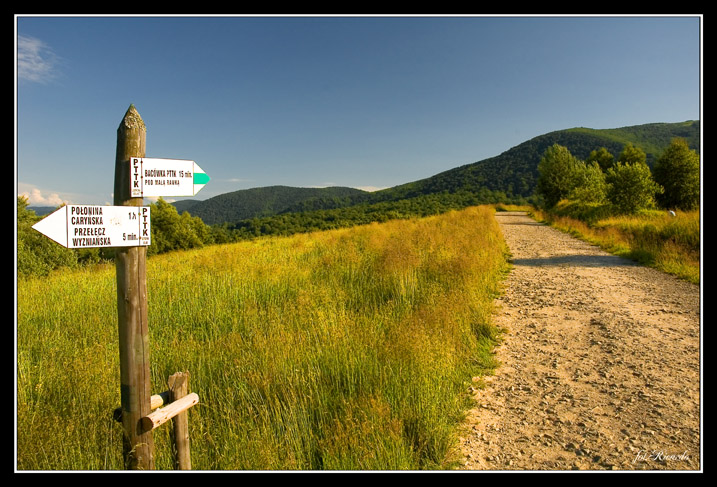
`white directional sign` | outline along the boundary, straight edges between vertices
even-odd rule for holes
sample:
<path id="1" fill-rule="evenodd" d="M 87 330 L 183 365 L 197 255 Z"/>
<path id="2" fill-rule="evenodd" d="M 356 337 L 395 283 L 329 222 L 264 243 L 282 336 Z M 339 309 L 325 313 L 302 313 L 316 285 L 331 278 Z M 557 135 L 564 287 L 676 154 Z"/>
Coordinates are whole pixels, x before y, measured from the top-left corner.
<path id="1" fill-rule="evenodd" d="M 131 162 L 130 181 L 131 197 L 187 196 L 196 195 L 211 178 L 192 160 L 182 160 L 151 158 L 140 158 L 132 157 Z"/>
<path id="2" fill-rule="evenodd" d="M 150 206 L 116 206 L 67 205 L 57 210 L 35 224 L 33 228 L 63 246 L 69 248 L 117 247 L 149 246 L 151 241 L 150 222 Z"/>

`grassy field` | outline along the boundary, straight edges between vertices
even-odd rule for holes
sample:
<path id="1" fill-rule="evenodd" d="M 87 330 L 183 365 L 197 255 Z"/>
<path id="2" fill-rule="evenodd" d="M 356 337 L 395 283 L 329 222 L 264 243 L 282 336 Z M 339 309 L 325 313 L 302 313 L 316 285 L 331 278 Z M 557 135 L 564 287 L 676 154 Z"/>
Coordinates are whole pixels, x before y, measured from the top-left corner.
<path id="1" fill-rule="evenodd" d="M 499 333 L 491 324 L 492 303 L 506 270 L 506 248 L 490 207 L 476 207 L 429 218 L 393 221 L 347 229 L 252 241 L 150 257 L 147 269 L 152 392 L 165 391 L 167 378 L 176 371 L 190 372 L 190 390 L 198 394 L 201 402 L 189 410 L 192 466 L 198 470 L 406 470 L 451 468 L 459 423 L 470 402 L 466 390 L 473 377 L 489 374 L 496 365 L 491 352 Z M 17 469 L 22 470 L 122 470 L 121 425 L 112 419 L 112 412 L 120 403 L 114 266 L 55 272 L 48 278 L 19 280 L 17 287 Z M 172 469 L 168 425 L 154 431 L 156 469 Z"/>
<path id="2" fill-rule="evenodd" d="M 537 219 L 601 247 L 611 253 L 623 256 L 696 284 L 700 283 L 700 215 L 699 210 L 688 212 L 677 211 L 675 217 L 662 210 L 645 210 L 633 215 L 613 215 L 603 206 L 580 205 L 562 201 L 555 209 L 548 212 L 535 209 L 531 213 Z"/>

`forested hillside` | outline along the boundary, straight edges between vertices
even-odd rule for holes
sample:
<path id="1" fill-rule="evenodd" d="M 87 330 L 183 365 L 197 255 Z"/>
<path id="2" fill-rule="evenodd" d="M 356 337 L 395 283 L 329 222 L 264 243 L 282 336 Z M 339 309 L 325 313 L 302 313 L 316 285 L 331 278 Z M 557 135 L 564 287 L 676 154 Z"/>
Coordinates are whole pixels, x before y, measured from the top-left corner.
<path id="1" fill-rule="evenodd" d="M 672 138 L 679 137 L 686 139 L 690 147 L 699 153 L 700 121 L 689 121 L 682 123 L 657 123 L 613 129 L 596 129 L 578 128 L 556 131 L 533 138 L 494 157 L 446 171 L 426 179 L 402 185 L 372 194 L 372 200 L 389 201 L 436 193 L 466 191 L 477 193 L 481 191 L 502 192 L 510 199 L 530 197 L 534 193 L 538 177 L 537 166 L 546 149 L 554 144 L 565 146 L 577 159 L 586 159 L 592 151 L 603 147 L 613 154 L 618 155 L 628 142 L 646 152 L 648 165 L 652 166 L 657 158 L 669 145 Z"/>
<path id="2" fill-rule="evenodd" d="M 296 213 L 340 209 L 358 205 L 376 212 L 378 207 L 370 206 L 381 202 L 380 208 L 405 208 L 408 204 L 402 200 L 414 200 L 412 206 L 418 201 L 436 203 L 437 199 L 448 200 L 451 207 L 456 200 L 468 200 L 480 203 L 493 203 L 499 201 L 510 203 L 523 203 L 534 195 L 538 177 L 537 166 L 546 149 L 554 144 L 565 146 L 576 158 L 586 159 L 592 151 L 603 147 L 616 156 L 629 143 L 646 152 L 648 166 L 652 166 L 674 137 L 684 138 L 691 148 L 699 153 L 700 121 L 689 121 L 681 123 L 656 123 L 612 129 L 575 128 L 557 131 L 535 137 L 496 156 L 449 170 L 427 178 L 371 193 L 349 188 L 295 188 L 280 186 L 242 190 L 217 196 L 202 202 L 179 202 L 175 204 L 179 212 L 188 211 L 210 225 L 227 223 L 247 227 L 246 220 Z"/>
<path id="3" fill-rule="evenodd" d="M 197 216 L 209 225 L 240 221 L 246 219 L 273 215 L 288 212 L 308 211 L 318 209 L 327 209 L 347 206 L 355 202 L 354 198 L 361 197 L 369 193 L 357 189 L 341 187 L 317 188 L 302 188 L 282 186 L 271 186 L 236 191 L 216 196 L 203 201 L 177 202 L 175 206 L 180 212 L 189 211 L 193 216 Z"/>

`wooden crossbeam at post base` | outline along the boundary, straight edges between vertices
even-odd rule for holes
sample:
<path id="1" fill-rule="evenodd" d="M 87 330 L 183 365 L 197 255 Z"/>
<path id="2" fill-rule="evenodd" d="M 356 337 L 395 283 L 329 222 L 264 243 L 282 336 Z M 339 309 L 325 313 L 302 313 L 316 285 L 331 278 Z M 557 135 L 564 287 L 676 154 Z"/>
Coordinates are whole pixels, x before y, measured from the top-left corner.
<path id="1" fill-rule="evenodd" d="M 188 409 L 199 402 L 198 394 L 192 393 L 172 402 L 165 407 L 156 410 L 140 420 L 141 428 L 144 431 L 150 431 L 154 429 Z"/>
<path id="2" fill-rule="evenodd" d="M 149 432 L 171 419 L 173 423 L 173 438 L 175 465 L 176 470 L 191 470 L 191 466 L 187 410 L 199 402 L 199 396 L 195 393 L 188 393 L 188 382 L 189 374 L 185 372 L 179 372 L 169 377 L 169 390 L 151 396 L 151 408 L 153 412 L 140 419 L 140 431 Z M 116 408 L 113 415 L 115 420 L 122 422 L 122 408 Z"/>
<path id="3" fill-rule="evenodd" d="M 158 394 L 152 395 L 150 399 L 150 410 L 154 410 L 170 402 L 170 391 L 168 390 Z M 113 413 L 113 418 L 118 422 L 122 423 L 122 407 L 115 409 Z"/>

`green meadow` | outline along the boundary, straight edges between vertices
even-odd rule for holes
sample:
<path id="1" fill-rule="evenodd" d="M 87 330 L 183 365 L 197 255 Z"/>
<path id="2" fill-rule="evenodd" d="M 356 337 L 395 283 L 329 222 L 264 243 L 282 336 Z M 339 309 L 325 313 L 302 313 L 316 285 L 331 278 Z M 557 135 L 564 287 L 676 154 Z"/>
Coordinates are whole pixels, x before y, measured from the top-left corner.
<path id="1" fill-rule="evenodd" d="M 474 377 L 491 374 L 496 364 L 491 352 L 501 333 L 491 325 L 492 304 L 507 269 L 505 247 L 491 207 L 481 206 L 444 214 L 285 237 L 272 237 L 151 256 L 147 268 L 152 393 L 164 392 L 169 375 L 181 370 L 190 372 L 189 390 L 198 394 L 200 402 L 189 410 L 192 467 L 196 470 L 423 470 L 454 468 L 458 429 L 471 400 L 466 391 Z M 111 264 L 52 271 L 48 277 L 17 280 L 17 470 L 123 470 L 121 425 L 113 420 L 112 411 L 120 405 L 115 269 Z M 172 470 L 170 424 L 154 430 L 156 469 Z"/>

